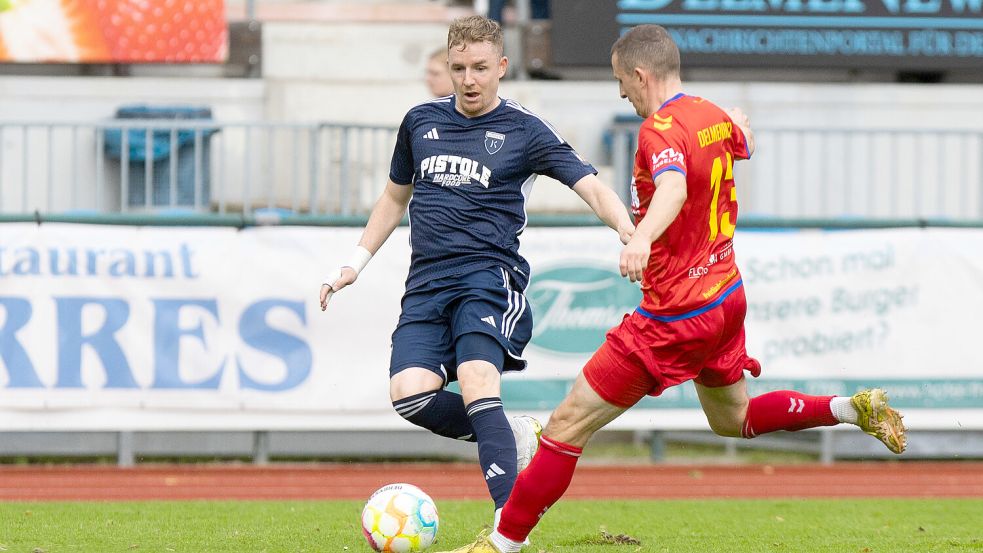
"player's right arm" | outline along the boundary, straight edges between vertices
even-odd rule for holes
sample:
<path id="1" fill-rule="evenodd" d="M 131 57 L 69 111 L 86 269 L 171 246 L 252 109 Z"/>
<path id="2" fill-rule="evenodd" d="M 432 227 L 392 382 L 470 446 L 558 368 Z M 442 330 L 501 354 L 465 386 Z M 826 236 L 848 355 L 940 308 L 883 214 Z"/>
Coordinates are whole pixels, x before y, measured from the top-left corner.
<path id="1" fill-rule="evenodd" d="M 613 190 L 591 173 L 583 177 L 573 186 L 573 190 L 587 203 L 601 221 L 617 232 L 623 244 L 627 244 L 634 230 L 634 226 L 623 202 Z"/>
<path id="2" fill-rule="evenodd" d="M 400 185 L 389 180 L 382 194 L 371 211 L 368 221 L 351 260 L 328 276 L 322 285 L 320 293 L 320 303 L 322 311 L 325 310 L 332 294 L 342 289 L 356 280 L 358 273 L 388 238 L 404 217 L 413 192 L 413 185 Z"/>
<path id="3" fill-rule="evenodd" d="M 686 177 L 683 173 L 673 170 L 667 170 L 658 175 L 655 180 L 655 191 L 645 215 L 636 227 L 635 232 L 622 251 L 619 264 L 622 276 L 628 277 L 631 282 L 641 281 L 650 256 L 652 243 L 660 237 L 679 214 L 687 198 L 687 188 Z"/>

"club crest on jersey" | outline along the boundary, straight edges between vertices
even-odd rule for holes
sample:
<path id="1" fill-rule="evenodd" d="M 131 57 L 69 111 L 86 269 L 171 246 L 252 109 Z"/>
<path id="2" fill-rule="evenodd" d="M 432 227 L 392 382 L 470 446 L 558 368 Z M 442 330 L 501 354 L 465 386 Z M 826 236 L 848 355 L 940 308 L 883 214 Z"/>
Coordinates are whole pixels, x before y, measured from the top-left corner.
<path id="1" fill-rule="evenodd" d="M 506 138 L 504 134 L 502 134 L 486 130 L 484 144 L 486 151 L 491 155 L 496 154 L 502 147 Z"/>

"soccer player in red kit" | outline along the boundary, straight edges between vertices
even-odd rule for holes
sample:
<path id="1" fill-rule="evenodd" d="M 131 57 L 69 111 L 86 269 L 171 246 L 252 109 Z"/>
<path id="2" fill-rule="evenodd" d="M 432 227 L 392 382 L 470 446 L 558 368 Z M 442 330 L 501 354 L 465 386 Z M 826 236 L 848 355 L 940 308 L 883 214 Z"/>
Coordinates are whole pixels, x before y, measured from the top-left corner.
<path id="1" fill-rule="evenodd" d="M 755 142 L 746 116 L 738 109 L 725 111 L 707 100 L 683 94 L 679 73 L 679 51 L 664 28 L 647 24 L 629 30 L 612 47 L 612 65 L 621 97 L 627 98 L 644 121 L 640 130 L 632 187 L 632 209 L 637 228 L 620 255 L 621 275 L 642 283 L 643 299 L 640 306 L 607 334 L 606 340 L 585 366 L 568 395 L 551 416 L 531 464 L 520 474 L 493 533 L 455 551 L 477 553 L 515 553 L 544 513 L 562 496 L 571 480 L 578 459 L 590 436 L 647 395 L 658 396 L 669 387 L 693 380 L 711 429 L 722 436 L 751 438 L 768 432 L 852 423 L 883 442 L 893 453 L 902 453 L 907 443 L 900 415 L 889 406 L 883 390 L 865 390 L 851 397 L 811 396 L 792 391 L 777 391 L 749 398 L 743 374 L 745 370 L 757 377 L 762 367 L 745 350 L 744 320 L 747 305 L 732 243 L 738 213 L 732 163 L 752 156 Z"/>

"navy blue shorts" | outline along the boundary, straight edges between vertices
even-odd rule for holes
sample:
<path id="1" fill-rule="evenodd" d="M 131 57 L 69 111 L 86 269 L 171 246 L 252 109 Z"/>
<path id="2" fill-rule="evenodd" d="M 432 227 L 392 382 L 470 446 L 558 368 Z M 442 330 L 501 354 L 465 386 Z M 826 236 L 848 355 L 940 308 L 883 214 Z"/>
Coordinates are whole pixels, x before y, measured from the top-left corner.
<path id="1" fill-rule="evenodd" d="M 419 288 L 407 292 L 402 299 L 402 310 L 397 327 L 392 336 L 392 351 L 390 369 L 390 377 L 409 367 L 421 367 L 432 371 L 443 377 L 445 382 L 457 380 L 456 370 L 459 363 L 470 359 L 457 360 L 455 352 L 455 342 L 461 336 L 471 333 L 479 333 L 489 336 L 499 343 L 505 353 L 503 371 L 525 370 L 526 362 L 521 355 L 532 334 L 532 312 L 523 292 L 505 269 L 496 267 L 479 270 L 465 275 L 434 280 Z"/>

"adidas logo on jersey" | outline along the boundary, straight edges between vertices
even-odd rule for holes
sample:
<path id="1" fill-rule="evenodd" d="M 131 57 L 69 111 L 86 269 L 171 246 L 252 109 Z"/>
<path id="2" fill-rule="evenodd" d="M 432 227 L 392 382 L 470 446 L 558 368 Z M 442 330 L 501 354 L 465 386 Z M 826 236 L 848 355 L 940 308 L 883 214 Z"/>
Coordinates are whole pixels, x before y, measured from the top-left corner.
<path id="1" fill-rule="evenodd" d="M 439 138 L 438 132 L 436 128 L 433 128 L 424 135 L 424 139 L 438 140 Z"/>
<path id="2" fill-rule="evenodd" d="M 489 315 L 490 316 L 483 317 L 480 319 L 484 322 L 485 322 L 494 327 L 497 327 L 493 316 Z"/>

